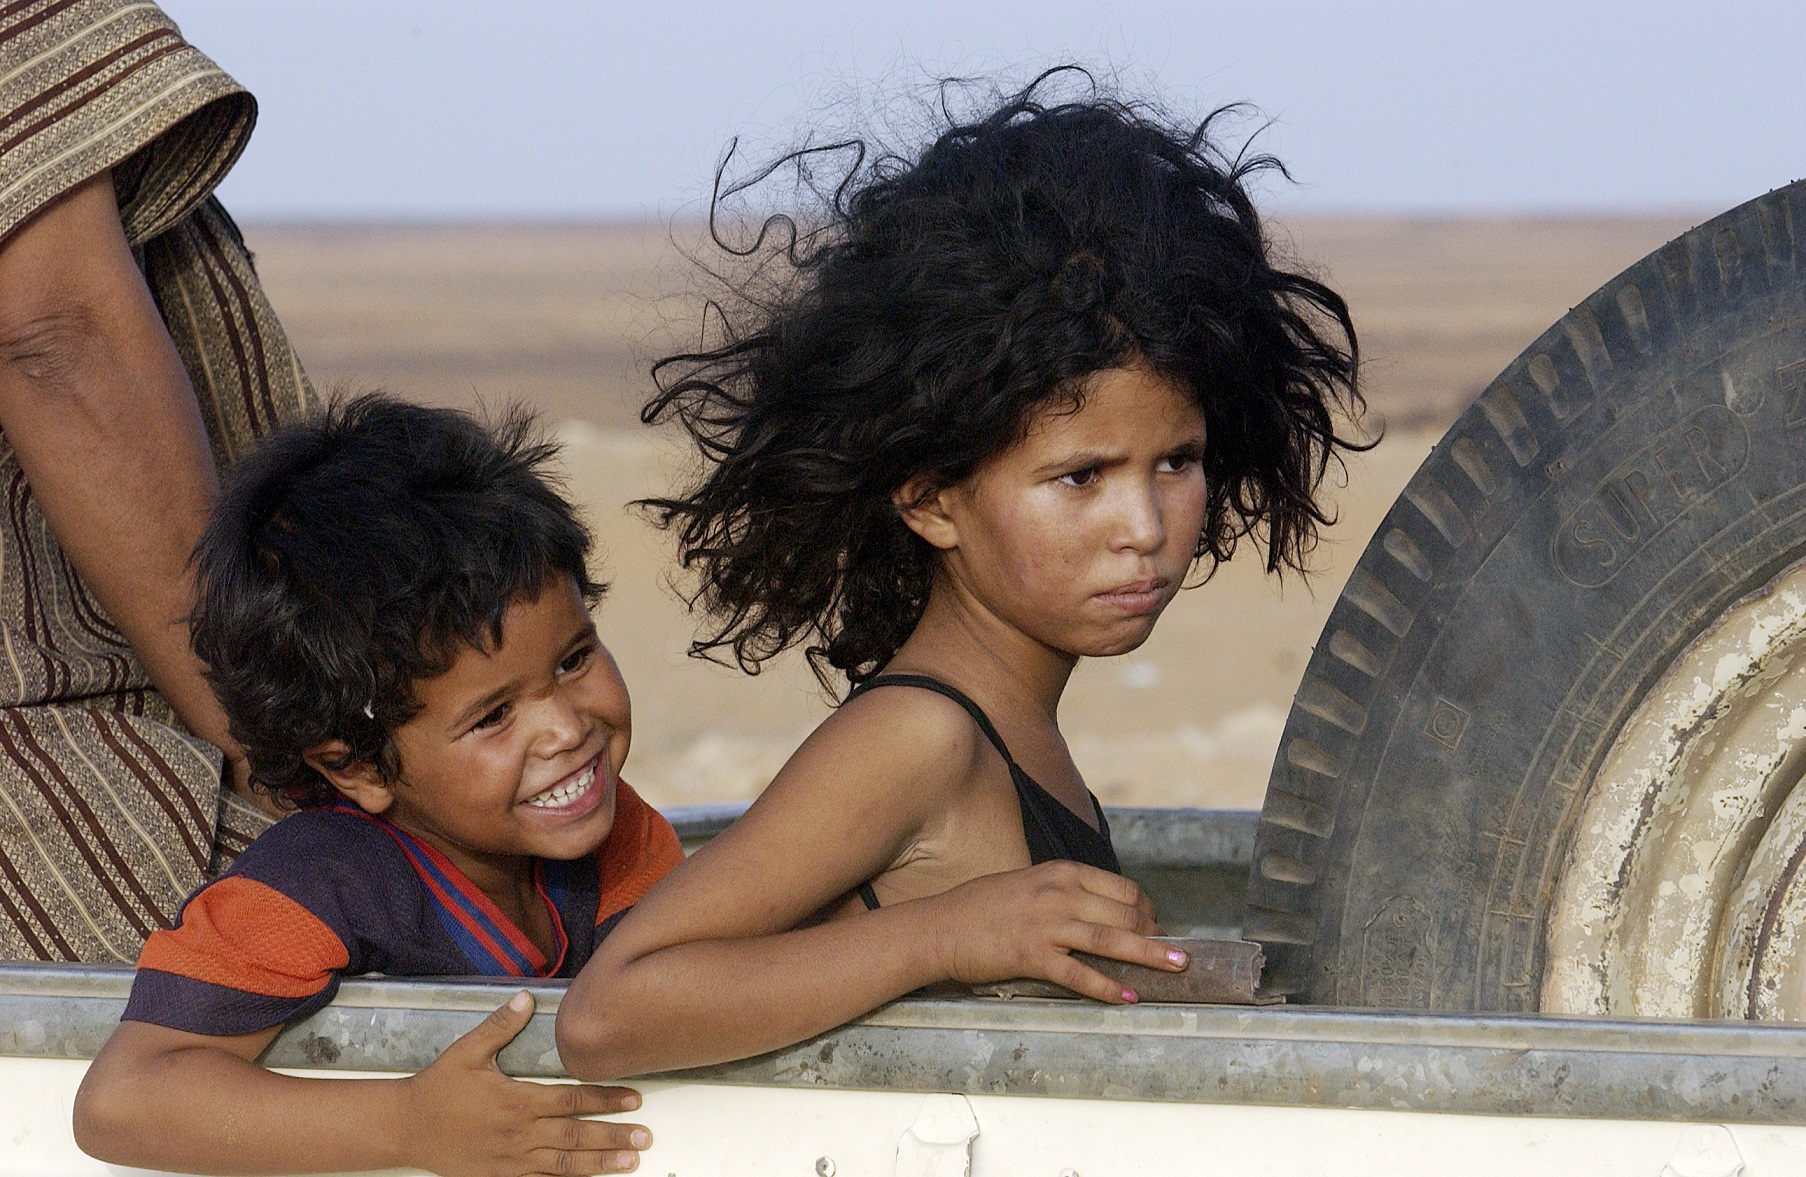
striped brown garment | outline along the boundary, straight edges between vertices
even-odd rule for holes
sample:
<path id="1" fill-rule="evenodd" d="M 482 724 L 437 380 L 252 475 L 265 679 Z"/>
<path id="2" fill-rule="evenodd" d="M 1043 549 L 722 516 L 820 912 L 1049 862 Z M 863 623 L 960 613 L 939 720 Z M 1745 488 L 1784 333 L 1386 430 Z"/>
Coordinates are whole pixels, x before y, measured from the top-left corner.
<path id="1" fill-rule="evenodd" d="M 53 538 L 10 445 L 0 438 L 0 959 L 134 960 L 151 929 L 168 926 L 185 896 L 268 822 L 221 788 L 219 751 L 186 732 Z M 308 411 L 314 395 L 261 289 L 239 231 L 211 193 L 245 146 L 256 115 L 252 96 L 182 39 L 175 25 L 153 4 L 123 0 L 0 0 L 0 239 L 80 182 L 112 168 L 124 229 L 192 381 L 217 461 L 223 465 L 273 425 Z"/>

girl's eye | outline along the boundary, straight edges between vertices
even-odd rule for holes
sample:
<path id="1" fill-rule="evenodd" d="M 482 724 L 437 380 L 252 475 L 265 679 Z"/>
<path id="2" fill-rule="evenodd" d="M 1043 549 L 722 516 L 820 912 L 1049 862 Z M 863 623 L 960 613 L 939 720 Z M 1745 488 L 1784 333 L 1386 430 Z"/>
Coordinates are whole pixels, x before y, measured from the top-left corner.
<path id="1" fill-rule="evenodd" d="M 1176 473 L 1201 464 L 1202 456 L 1194 451 L 1187 450 L 1173 453 L 1164 458 L 1161 463 L 1161 472 Z"/>
<path id="2" fill-rule="evenodd" d="M 1059 476 L 1058 481 L 1076 487 L 1084 487 L 1094 482 L 1098 476 L 1098 471 L 1096 467 L 1089 467 L 1075 471 Z"/>
<path id="3" fill-rule="evenodd" d="M 570 652 L 558 665 L 558 673 L 562 675 L 572 674 L 580 670 L 587 664 L 593 651 L 592 647 L 584 646 Z"/>
<path id="4" fill-rule="evenodd" d="M 498 705 L 483 716 L 472 726 L 472 730 L 483 730 L 493 728 L 505 721 L 510 712 L 510 705 L 505 703 Z"/>

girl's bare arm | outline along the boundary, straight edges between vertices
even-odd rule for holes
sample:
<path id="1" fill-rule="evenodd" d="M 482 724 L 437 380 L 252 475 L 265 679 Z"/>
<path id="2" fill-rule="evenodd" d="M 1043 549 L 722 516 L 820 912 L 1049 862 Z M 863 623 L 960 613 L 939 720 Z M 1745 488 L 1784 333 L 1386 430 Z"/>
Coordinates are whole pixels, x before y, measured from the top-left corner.
<path id="1" fill-rule="evenodd" d="M 1050 979 L 1103 1000 L 1127 1000 L 1121 987 L 1069 957 L 1072 948 L 1171 969 L 1165 948 L 1146 939 L 1155 930 L 1151 909 L 1133 882 L 1087 867 L 1064 862 L 986 876 L 936 895 L 806 927 L 797 927 L 826 905 L 892 865 L 926 826 L 972 784 L 988 750 L 962 713 L 951 713 L 932 697 L 914 705 L 843 708 L 808 740 L 746 816 L 662 881 L 611 934 L 568 990 L 558 1014 L 558 1045 L 567 1070 L 584 1078 L 614 1077 L 717 1062 L 776 1049 L 848 1021 L 894 998 L 938 980 L 985 981 L 1025 975 Z"/>

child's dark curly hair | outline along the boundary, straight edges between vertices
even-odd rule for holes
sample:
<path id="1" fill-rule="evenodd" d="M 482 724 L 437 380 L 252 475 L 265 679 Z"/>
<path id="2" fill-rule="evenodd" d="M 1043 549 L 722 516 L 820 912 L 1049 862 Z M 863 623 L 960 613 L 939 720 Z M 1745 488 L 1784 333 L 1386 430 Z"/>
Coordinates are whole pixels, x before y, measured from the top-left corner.
<path id="1" fill-rule="evenodd" d="M 389 732 L 418 713 L 412 684 L 446 671 L 463 648 L 493 648 L 510 604 L 536 595 L 559 575 L 567 576 L 591 602 L 603 591 L 587 573 L 590 534 L 549 481 L 548 467 L 557 447 L 541 439 L 532 415 L 516 409 L 491 428 L 452 409 L 422 407 L 373 394 L 333 401 L 318 417 L 280 429 L 236 465 L 194 555 L 198 582 L 191 640 L 252 768 L 254 781 L 290 808 L 329 804 L 337 794 L 328 780 L 305 762 L 306 751 L 337 739 L 349 748 L 341 763 L 371 763 L 392 780 L 399 772 Z"/>
<path id="2" fill-rule="evenodd" d="M 1193 393 L 1206 423 L 1207 514 L 1196 551 L 1210 572 L 1248 535 L 1265 544 L 1269 570 L 1300 569 L 1328 517 L 1314 496 L 1336 450 L 1366 448 L 1335 433 L 1335 411 L 1360 414 L 1355 333 L 1344 299 L 1317 280 L 1276 264 L 1245 186 L 1251 174 L 1284 168 L 1269 156 L 1227 158 L 1208 138 L 1214 116 L 1186 132 L 1148 108 L 1099 95 L 1048 106 L 1047 74 L 982 118 L 964 124 L 947 115 L 945 130 L 914 160 L 884 154 L 867 165 L 860 141 L 792 153 L 747 183 L 757 183 L 787 162 L 806 172 L 821 151 L 856 151 L 855 165 L 823 203 L 821 227 L 800 236 L 788 217 L 771 217 L 751 249 L 733 250 L 710 221 L 716 243 L 731 253 L 778 263 L 790 277 L 775 298 L 742 291 L 720 347 L 666 357 L 653 367 L 659 391 L 642 412 L 645 421 L 680 420 L 710 466 L 685 496 L 646 501 L 662 525 L 678 527 L 682 563 L 702 572 L 696 599 L 719 623 L 691 649 L 704 657 L 727 646 L 746 671 L 801 640 L 825 685 L 829 665 L 857 684 L 892 657 L 922 616 L 934 569 L 932 549 L 901 522 L 892 495 L 918 474 L 939 488 L 958 482 L 1022 436 L 1034 410 L 1052 398 L 1080 399 L 1089 374 L 1140 362 Z M 711 212 L 748 185 L 720 186 Z"/>

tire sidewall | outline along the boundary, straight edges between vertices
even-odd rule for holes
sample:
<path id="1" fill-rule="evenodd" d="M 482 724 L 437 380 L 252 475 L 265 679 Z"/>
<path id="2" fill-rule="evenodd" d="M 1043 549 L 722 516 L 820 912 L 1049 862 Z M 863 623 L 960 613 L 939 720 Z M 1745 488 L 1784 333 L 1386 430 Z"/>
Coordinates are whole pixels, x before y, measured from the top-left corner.
<path id="1" fill-rule="evenodd" d="M 1684 235 L 1609 282 L 1536 341 L 1448 431 L 1382 524 L 1331 614 L 1294 702 L 1269 786 L 1248 894 L 1247 934 L 1266 943 L 1274 985 L 1316 1003 L 1463 1010 L 1534 1010 L 1544 967 L 1544 926 L 1589 783 L 1622 724 L 1674 658 L 1731 605 L 1806 555 L 1806 242 L 1806 182 L 1768 194 Z"/>

